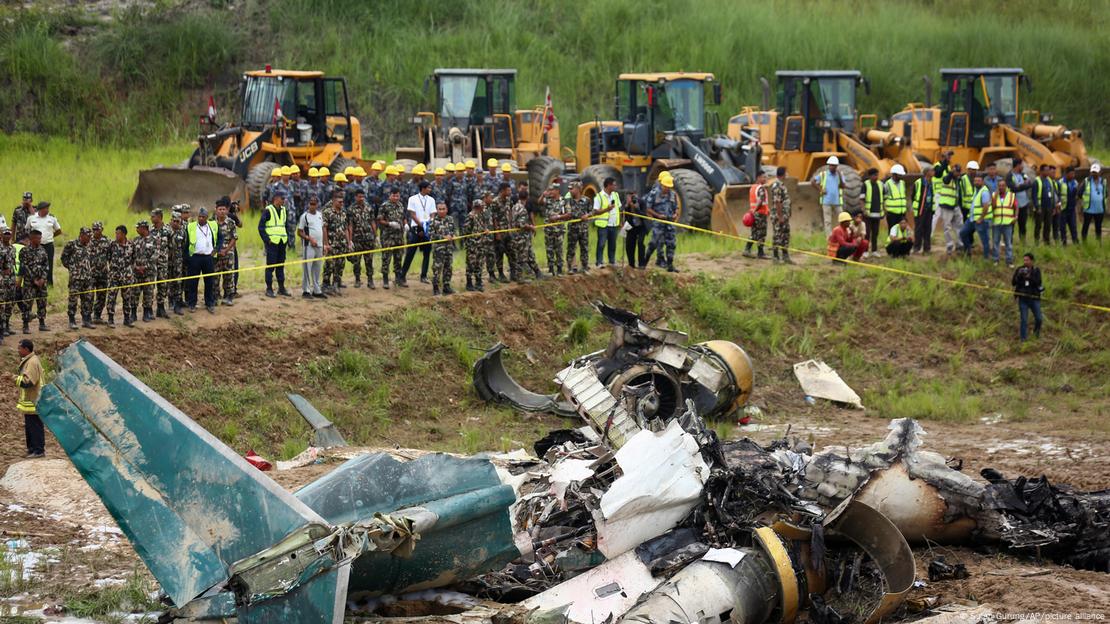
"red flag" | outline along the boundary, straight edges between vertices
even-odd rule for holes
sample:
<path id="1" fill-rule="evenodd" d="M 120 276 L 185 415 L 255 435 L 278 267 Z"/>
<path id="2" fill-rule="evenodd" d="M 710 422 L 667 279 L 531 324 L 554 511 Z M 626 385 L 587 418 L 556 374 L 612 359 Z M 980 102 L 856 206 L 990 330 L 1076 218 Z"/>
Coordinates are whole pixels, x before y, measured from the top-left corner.
<path id="1" fill-rule="evenodd" d="M 555 122 L 550 87 L 548 86 L 546 90 L 544 120 L 544 132 L 548 132 L 552 129 Z"/>
<path id="2" fill-rule="evenodd" d="M 217 113 L 214 100 L 214 96 L 210 95 L 208 104 L 207 115 L 209 122 L 214 124 L 216 121 L 216 117 Z"/>
<path id="3" fill-rule="evenodd" d="M 273 117 L 273 122 L 276 126 L 279 122 L 284 119 L 283 112 L 281 108 L 280 103 L 277 97 L 275 97 L 275 101 Z"/>

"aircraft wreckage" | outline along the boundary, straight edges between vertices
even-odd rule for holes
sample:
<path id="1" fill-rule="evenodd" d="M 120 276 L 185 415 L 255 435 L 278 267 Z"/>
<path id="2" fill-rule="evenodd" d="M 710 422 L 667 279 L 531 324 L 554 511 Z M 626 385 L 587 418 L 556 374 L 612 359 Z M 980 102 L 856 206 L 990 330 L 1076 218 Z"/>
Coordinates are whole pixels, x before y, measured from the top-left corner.
<path id="1" fill-rule="evenodd" d="M 503 347 L 494 348 L 475 366 L 475 386 L 487 398 L 584 418 L 585 427 L 555 432 L 536 443 L 536 457 L 521 453 L 460 457 L 436 452 L 410 461 L 383 452 L 359 455 L 294 493 L 286 491 L 94 347 L 80 340 L 59 354 L 57 375 L 39 400 L 40 413 L 84 478 L 96 491 L 174 606 L 164 619 L 217 620 L 236 616 L 239 622 L 341 622 L 347 613 L 434 588 L 452 589 L 487 600 L 469 622 L 791 622 L 807 608 L 813 621 L 876 622 L 896 609 L 914 582 L 915 566 L 909 542 L 924 540 L 988 543 L 1086 568 L 1110 572 L 1110 491 L 1081 493 L 1040 479 L 1008 479 L 987 470 L 982 482 L 949 467 L 942 456 L 922 449 L 923 431 L 912 419 L 893 420 L 887 438 L 862 449 L 814 453 L 803 443 L 781 440 L 764 447 L 748 439 L 721 442 L 705 423 L 706 414 L 725 415 L 742 406 L 751 390 L 751 360 L 730 342 L 686 346 L 685 335 L 647 324 L 634 314 L 597 304 L 615 327 L 608 349 L 575 360 L 555 376 L 560 395 L 531 394 L 513 382 L 500 363 Z"/>

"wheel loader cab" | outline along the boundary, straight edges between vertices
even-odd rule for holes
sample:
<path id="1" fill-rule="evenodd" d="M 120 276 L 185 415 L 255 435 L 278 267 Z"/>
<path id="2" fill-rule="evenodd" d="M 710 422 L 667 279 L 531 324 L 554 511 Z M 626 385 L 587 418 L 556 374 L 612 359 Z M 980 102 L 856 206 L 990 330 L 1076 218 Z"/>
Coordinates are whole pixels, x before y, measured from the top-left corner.
<path id="1" fill-rule="evenodd" d="M 241 95 L 242 104 L 241 125 L 247 131 L 262 132 L 266 127 L 275 125 L 276 104 L 280 104 L 283 119 L 279 121 L 279 128 L 284 124 L 284 147 L 304 147 L 310 145 L 341 144 L 343 151 L 352 150 L 353 133 L 345 79 L 324 77 L 323 72 L 303 71 L 263 70 L 245 74 L 242 84 Z M 275 137 L 275 144 L 281 139 Z"/>
<path id="2" fill-rule="evenodd" d="M 1021 68 L 975 68 L 971 69 L 941 69 L 941 123 L 940 134 L 941 144 L 947 146 L 986 147 L 991 145 L 991 130 L 1001 124 L 1017 127 L 1019 90 L 1021 83 L 1029 84 Z"/>
<path id="3" fill-rule="evenodd" d="M 622 74 L 616 82 L 616 118 L 623 123 L 623 145 L 619 147 L 628 154 L 642 156 L 651 155 L 658 146 L 674 136 L 685 136 L 696 143 L 706 136 L 705 92 L 708 85 L 714 84 L 712 74 Z M 714 88 L 715 95 L 720 93 Z"/>
<path id="4" fill-rule="evenodd" d="M 469 136 L 473 128 L 477 130 L 483 146 L 512 150 L 514 141 L 513 116 L 515 109 L 515 69 L 436 69 L 433 74 L 437 92 L 436 107 L 437 126 L 445 135 L 454 127 Z"/>
<path id="5" fill-rule="evenodd" d="M 857 121 L 856 96 L 858 86 L 865 83 L 859 71 L 781 71 L 776 73 L 778 84 L 777 102 L 778 116 L 776 132 L 778 150 L 790 151 L 818 152 L 835 150 L 836 141 L 832 134 L 835 129 L 855 134 Z"/>

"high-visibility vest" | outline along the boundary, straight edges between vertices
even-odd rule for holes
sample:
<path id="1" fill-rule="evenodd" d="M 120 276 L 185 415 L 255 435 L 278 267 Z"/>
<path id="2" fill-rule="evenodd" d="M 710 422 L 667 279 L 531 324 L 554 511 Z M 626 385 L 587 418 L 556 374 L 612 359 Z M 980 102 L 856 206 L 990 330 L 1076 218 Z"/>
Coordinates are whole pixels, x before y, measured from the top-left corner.
<path id="1" fill-rule="evenodd" d="M 1093 178 L 1088 178 L 1086 184 L 1083 184 L 1083 193 L 1079 200 L 1079 208 L 1083 209 L 1083 212 L 1088 212 L 1092 214 L 1097 214 L 1103 210 L 1100 204 L 1095 207 L 1091 206 L 1091 182 L 1095 182 Z M 1107 183 L 1100 178 L 1098 184 L 1102 191 L 1102 199 L 1106 201 L 1107 193 Z"/>
<path id="2" fill-rule="evenodd" d="M 970 175 L 964 173 L 958 180 L 960 194 L 960 200 L 962 208 L 969 211 L 972 207 L 972 203 L 976 194 L 976 190 L 972 182 Z"/>
<path id="3" fill-rule="evenodd" d="M 913 213 L 915 217 L 920 216 L 925 197 L 926 191 L 924 183 L 924 178 L 919 178 L 914 182 L 913 201 Z M 935 186 L 931 183 L 930 181 L 930 186 Z"/>
<path id="4" fill-rule="evenodd" d="M 26 376 L 22 369 L 33 355 L 33 353 L 21 362 L 19 374 L 15 376 L 15 381 L 19 390 L 19 399 L 16 406 L 18 411 L 25 414 L 33 414 L 37 413 L 37 409 L 36 402 L 32 400 L 28 397 L 28 391 L 35 387 L 26 388 L 21 385 Z"/>
<path id="5" fill-rule="evenodd" d="M 1063 208 L 1067 207 L 1068 190 L 1067 186 L 1067 182 L 1065 178 L 1061 177 L 1055 181 L 1059 200 Z"/>
<path id="6" fill-rule="evenodd" d="M 886 190 L 884 204 L 886 212 L 893 214 L 905 214 L 907 207 L 907 200 L 904 181 L 899 181 L 895 182 L 893 178 L 886 181 Z"/>
<path id="7" fill-rule="evenodd" d="M 1003 226 L 1012 224 L 1016 219 L 1016 193 L 1008 192 L 1004 197 L 999 194 L 992 199 L 993 209 L 992 221 L 994 225 Z"/>
<path id="8" fill-rule="evenodd" d="M 984 192 L 985 191 L 989 201 L 990 194 L 989 187 L 984 186 L 975 191 L 971 204 L 969 218 L 973 221 L 980 219 L 987 220 L 992 220 L 991 208 L 989 204 L 983 204 Z"/>
<path id="9" fill-rule="evenodd" d="M 16 243 L 12 245 L 15 252 L 14 269 L 14 275 L 18 276 L 20 271 L 21 263 L 21 259 L 20 255 L 21 251 L 25 246 L 22 244 Z"/>
<path id="10" fill-rule="evenodd" d="M 955 208 L 958 202 L 958 198 L 956 186 L 956 179 L 946 184 L 943 179 L 944 174 L 934 176 L 933 181 L 934 202 L 939 207 L 950 208 Z"/>
<path id="11" fill-rule="evenodd" d="M 912 232 L 908 226 L 904 226 L 901 224 L 895 224 L 888 232 L 888 243 L 894 242 L 896 236 L 901 239 L 908 238 L 911 233 Z"/>
<path id="12" fill-rule="evenodd" d="M 187 226 L 188 251 L 190 256 L 195 253 L 198 234 L 198 228 L 199 224 L 195 221 L 190 221 Z M 210 229 L 212 240 L 213 252 L 217 251 L 216 245 L 218 236 L 218 223 L 214 221 L 208 221 L 206 224 Z"/>
<path id="13" fill-rule="evenodd" d="M 606 209 L 594 219 L 594 225 L 598 227 L 608 227 L 609 215 L 610 208 L 616 212 L 618 225 L 620 222 L 620 203 L 619 196 L 615 191 L 608 195 L 603 192 L 598 193 L 601 208 Z"/>
<path id="14" fill-rule="evenodd" d="M 818 174 L 817 181 L 821 193 L 819 199 L 822 202 L 825 194 L 827 178 L 829 173 L 826 169 Z M 839 205 L 844 206 L 844 190 L 843 177 L 838 174 L 839 182 L 838 189 L 839 201 Z"/>
<path id="15" fill-rule="evenodd" d="M 882 188 L 881 185 L 873 185 L 870 180 L 863 180 L 864 196 L 864 200 L 863 211 L 870 216 L 872 214 L 873 191 L 873 187 Z M 880 215 L 882 212 L 883 201 L 880 196 Z"/>
<path id="16" fill-rule="evenodd" d="M 266 237 L 270 243 L 277 245 L 286 243 L 288 239 L 288 233 L 286 229 L 286 218 L 287 214 L 284 205 L 279 209 L 271 204 L 266 206 L 266 210 L 269 215 L 264 228 Z"/>
<path id="17" fill-rule="evenodd" d="M 1034 202 L 1037 207 L 1040 207 L 1042 198 L 1042 193 L 1046 186 L 1043 181 L 1043 178 L 1037 177 L 1034 183 Z M 1054 180 L 1048 178 L 1049 184 L 1047 187 L 1050 193 L 1056 201 L 1059 201 L 1058 189 L 1057 188 Z"/>

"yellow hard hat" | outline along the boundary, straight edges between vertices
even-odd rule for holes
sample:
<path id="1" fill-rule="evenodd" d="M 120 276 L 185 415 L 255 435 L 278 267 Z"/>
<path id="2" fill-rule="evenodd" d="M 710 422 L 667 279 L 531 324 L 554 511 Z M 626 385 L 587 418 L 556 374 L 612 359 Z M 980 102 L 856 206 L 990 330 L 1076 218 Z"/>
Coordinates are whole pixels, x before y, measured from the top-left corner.
<path id="1" fill-rule="evenodd" d="M 346 175 L 343 173 L 339 173 L 334 176 L 334 182 L 346 182 L 348 181 Z"/>
<path id="2" fill-rule="evenodd" d="M 841 211 L 838 216 L 838 222 L 842 223 L 848 221 L 852 221 L 852 217 L 847 211 Z"/>
<path id="3" fill-rule="evenodd" d="M 299 174 L 301 171 L 298 165 L 294 164 L 289 166 L 290 174 Z"/>
<path id="4" fill-rule="evenodd" d="M 396 174 L 400 174 L 405 172 L 406 170 L 405 165 L 397 163 L 396 162 L 393 166 Z"/>
<path id="5" fill-rule="evenodd" d="M 367 176 L 367 172 L 365 170 L 362 166 L 359 166 L 355 168 L 355 175 L 364 177 Z"/>
<path id="6" fill-rule="evenodd" d="M 308 175 L 310 178 L 314 178 L 319 176 L 319 171 L 317 167 L 310 167 L 308 171 Z"/>
<path id="7" fill-rule="evenodd" d="M 322 177 L 327 177 L 331 175 L 329 168 L 325 166 L 318 169 L 318 175 Z"/>
<path id="8" fill-rule="evenodd" d="M 497 167 L 498 163 L 497 159 L 495 158 L 489 158 L 486 162 L 487 167 L 492 169 L 493 168 Z"/>
<path id="9" fill-rule="evenodd" d="M 512 171 L 512 167 L 511 164 L 506 162 L 501 165 L 501 171 L 505 172 L 507 173 Z"/>
<path id="10" fill-rule="evenodd" d="M 448 163 L 444 166 L 444 170 L 447 172 L 454 172 L 456 171 L 456 167 L 454 163 Z"/>
<path id="11" fill-rule="evenodd" d="M 371 171 L 383 171 L 384 167 L 383 161 L 377 160 L 371 166 Z"/>
<path id="12" fill-rule="evenodd" d="M 385 175 L 389 176 L 390 175 L 397 175 L 397 172 L 395 167 L 391 165 L 385 167 L 384 171 Z"/>
<path id="13" fill-rule="evenodd" d="M 292 174 L 294 170 L 292 166 L 286 166 L 282 168 L 282 174 L 283 176 L 287 176 L 292 175 Z"/>
<path id="14" fill-rule="evenodd" d="M 282 166 L 278 166 L 273 169 L 271 173 L 271 177 L 279 177 L 283 175 L 283 172 L 282 174 L 284 168 Z"/>
<path id="15" fill-rule="evenodd" d="M 444 168 L 437 168 L 434 170 L 434 174 L 438 176 L 441 175 L 445 175 L 446 171 Z"/>
<path id="16" fill-rule="evenodd" d="M 660 173 L 658 177 L 658 180 L 662 181 L 664 179 L 672 179 L 673 181 L 673 176 L 671 172 L 667 170 L 665 170 Z"/>
<path id="17" fill-rule="evenodd" d="M 420 163 L 413 167 L 411 174 L 415 175 L 425 175 L 427 170 L 423 163 Z"/>
<path id="18" fill-rule="evenodd" d="M 467 160 L 466 162 L 465 160 L 465 168 L 468 169 L 475 169 L 476 165 L 475 161 L 471 160 Z"/>
<path id="19" fill-rule="evenodd" d="M 342 173 L 343 173 L 344 176 L 348 176 L 356 174 L 355 173 L 355 167 L 353 166 L 347 166 Z"/>
<path id="20" fill-rule="evenodd" d="M 659 181 L 662 186 L 666 188 L 673 188 L 674 184 L 674 181 L 672 177 L 668 175 L 666 176 L 660 175 Z"/>

